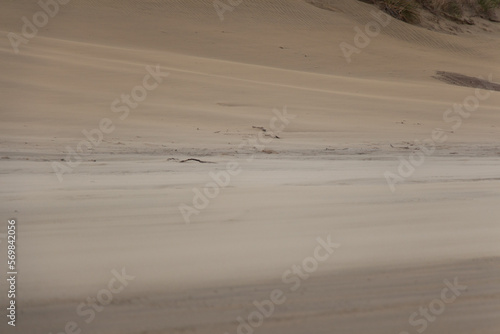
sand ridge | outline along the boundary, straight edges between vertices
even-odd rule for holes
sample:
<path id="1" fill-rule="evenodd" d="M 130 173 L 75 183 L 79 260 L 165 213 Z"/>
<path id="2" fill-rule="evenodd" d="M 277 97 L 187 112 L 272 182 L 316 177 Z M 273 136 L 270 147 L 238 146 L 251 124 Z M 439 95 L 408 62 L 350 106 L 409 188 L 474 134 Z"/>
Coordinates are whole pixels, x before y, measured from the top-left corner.
<path id="1" fill-rule="evenodd" d="M 475 106 L 466 106 L 478 93 L 474 88 L 451 85 L 433 78 L 438 70 L 500 81 L 498 62 L 499 30 L 449 35 L 393 21 L 347 64 L 339 44 L 354 43 L 355 27 L 362 29 L 373 20 L 371 5 L 356 1 L 335 1 L 333 11 L 321 9 L 301 0 L 244 0 L 220 20 L 210 0 L 141 1 L 70 1 L 15 55 L 6 34 L 22 32 L 22 16 L 29 17 L 41 9 L 34 1 L 3 2 L 0 14 L 0 93 L 0 167 L 0 207 L 5 219 L 15 217 L 19 225 L 19 326 L 14 329 L 1 322 L 2 332 L 59 333 L 69 321 L 75 321 L 84 333 L 237 333 L 238 317 L 248 317 L 254 301 L 264 301 L 274 289 L 288 289 L 282 281 L 283 272 L 313 256 L 317 238 L 329 236 L 342 246 L 318 267 L 255 332 L 270 333 L 417 332 L 407 318 L 440 296 L 444 280 L 457 279 L 469 288 L 425 329 L 425 333 L 498 333 L 498 294 L 494 282 L 499 253 L 499 168 L 500 93 L 492 91 Z M 79 305 L 106 288 L 115 269 L 136 277 L 88 324 L 76 311 Z M 236 163 L 242 171 L 218 188 L 218 194 L 186 223 L 178 207 L 184 204 L 195 207 L 196 190 L 203 194 L 213 175 L 228 172 L 228 163 Z M 142 88 L 148 69 L 157 65 L 167 74 L 122 120 L 123 113 L 113 111 L 113 102 Z M 418 145 L 432 137 L 437 128 L 447 137 L 391 191 L 384 172 L 400 173 L 401 159 L 408 161 L 424 151 Z M 105 118 L 115 126 L 83 154 L 71 155 L 87 137 L 83 131 L 95 133 Z M 81 161 L 59 181 L 53 168 L 55 162 L 65 166 L 79 157 Z M 294 116 L 277 132 L 276 111 Z M 6 281 L 0 281 L 0 291 L 4 296 Z"/>

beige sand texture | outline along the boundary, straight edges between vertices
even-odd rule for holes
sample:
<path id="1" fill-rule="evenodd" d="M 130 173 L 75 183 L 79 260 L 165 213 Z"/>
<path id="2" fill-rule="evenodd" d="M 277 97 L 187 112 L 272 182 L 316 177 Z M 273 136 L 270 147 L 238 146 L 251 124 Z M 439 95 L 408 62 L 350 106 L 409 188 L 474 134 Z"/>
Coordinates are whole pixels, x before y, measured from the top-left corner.
<path id="1" fill-rule="evenodd" d="M 0 5 L 0 146 L 1 274 L 7 273 L 6 240 L 8 218 L 17 219 L 17 315 L 15 328 L 6 323 L 8 281 L 1 279 L 1 333 L 159 334 L 164 333 L 385 333 L 499 334 L 500 330 L 500 92 L 451 85 L 433 78 L 437 70 L 500 81 L 500 25 L 477 18 L 468 31 L 455 34 L 433 31 L 393 20 L 347 61 L 339 46 L 344 42 L 354 46 L 355 30 L 373 21 L 373 6 L 355 0 L 315 1 L 317 7 L 303 0 L 237 0 L 220 20 L 211 0 L 70 0 L 15 53 L 8 38 L 10 31 L 22 37 L 23 17 L 30 18 L 41 9 L 35 0 L 2 1 Z M 169 72 L 128 115 L 112 109 L 112 102 L 143 84 L 147 65 Z M 431 137 L 441 138 L 418 165 L 390 189 L 385 174 L 398 175 L 401 161 L 421 157 L 417 141 L 428 142 Z M 194 195 L 212 181 L 211 174 L 231 176 L 219 188 L 209 187 L 215 198 L 197 202 L 199 210 L 185 221 L 179 207 L 193 206 Z M 110 119 L 114 130 L 102 135 L 102 141 L 77 156 L 68 156 L 103 119 Z M 109 292 L 115 269 L 133 276 L 120 291 Z M 341 245 L 331 251 L 318 247 L 318 238 Z M 67 166 L 76 163 L 59 181 L 53 166 Z M 273 296 L 277 299 L 263 311 L 256 307 Z M 275 116 L 285 111 L 290 117 L 283 122 Z M 448 286 L 455 281 L 456 296 Z"/>

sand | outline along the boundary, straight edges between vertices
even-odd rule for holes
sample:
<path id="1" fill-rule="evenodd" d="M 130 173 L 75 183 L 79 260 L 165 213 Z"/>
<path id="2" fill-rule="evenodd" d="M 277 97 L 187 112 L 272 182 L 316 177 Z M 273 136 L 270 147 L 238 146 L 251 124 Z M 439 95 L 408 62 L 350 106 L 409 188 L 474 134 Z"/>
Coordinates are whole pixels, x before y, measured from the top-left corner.
<path id="1" fill-rule="evenodd" d="M 23 20 L 42 10 L 35 1 L 2 2 L 0 13 L 0 93 L 0 153 L 1 271 L 6 273 L 7 220 L 17 219 L 17 326 L 9 326 L 4 315 L 0 325 L 1 333 L 323 333 L 498 333 L 500 305 L 498 282 L 500 258 L 500 173 L 500 92 L 451 85 L 433 78 L 439 70 L 500 82 L 499 62 L 500 25 L 477 18 L 471 31 L 453 35 L 404 24 L 394 19 L 347 61 L 340 44 L 355 46 L 356 30 L 373 21 L 372 6 L 356 1 L 327 1 L 328 11 L 301 0 L 243 0 L 219 17 L 211 1 L 189 0 L 178 1 L 86 0 L 68 2 L 15 53 L 8 38 L 10 31 L 22 37 Z M 1 308 L 7 307 L 7 280 L 0 281 Z M 137 103 L 121 101 L 122 94 L 142 94 Z M 453 300 L 449 285 L 455 281 L 461 287 Z M 338 245 L 330 254 L 318 239 Z M 89 297 L 102 300 L 92 308 L 85 304 Z M 422 307 L 435 312 L 422 316 Z"/>

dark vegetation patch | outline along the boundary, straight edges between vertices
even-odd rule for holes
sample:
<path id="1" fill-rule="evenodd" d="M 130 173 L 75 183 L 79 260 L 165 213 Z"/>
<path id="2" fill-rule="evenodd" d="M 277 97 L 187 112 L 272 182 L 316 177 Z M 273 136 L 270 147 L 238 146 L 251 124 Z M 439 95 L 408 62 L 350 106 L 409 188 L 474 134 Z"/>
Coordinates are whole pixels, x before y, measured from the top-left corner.
<path id="1" fill-rule="evenodd" d="M 433 78 L 450 84 L 459 86 L 476 88 L 494 91 L 500 91 L 500 84 L 494 83 L 489 81 L 485 79 L 468 76 L 456 73 L 441 71 L 437 71 L 435 76 Z"/>

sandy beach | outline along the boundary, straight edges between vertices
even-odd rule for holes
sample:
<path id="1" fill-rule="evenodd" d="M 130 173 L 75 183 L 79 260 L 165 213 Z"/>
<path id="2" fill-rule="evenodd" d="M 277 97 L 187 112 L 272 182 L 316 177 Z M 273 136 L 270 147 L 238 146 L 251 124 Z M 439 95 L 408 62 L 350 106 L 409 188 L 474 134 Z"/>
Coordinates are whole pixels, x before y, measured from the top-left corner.
<path id="1" fill-rule="evenodd" d="M 8 297 L 12 282 L 0 280 L 1 333 L 39 334 L 290 333 L 498 334 L 500 327 L 500 92 L 493 86 L 500 83 L 500 24 L 477 17 L 473 26 L 442 22 L 411 25 L 385 15 L 373 5 L 353 0 L 325 1 L 283 0 L 221 1 L 223 8 L 204 0 L 137 1 L 133 0 L 59 0 L 45 9 L 35 1 L 4 1 L 0 6 L 0 211 L 0 271 L 7 279 L 15 269 L 15 298 Z M 15 221 L 16 244 L 14 269 L 8 267 L 9 223 Z M 455 85 L 439 76 L 439 72 L 476 78 L 468 87 L 466 78 Z M 15 326 L 8 324 L 11 300 L 15 300 Z"/>

